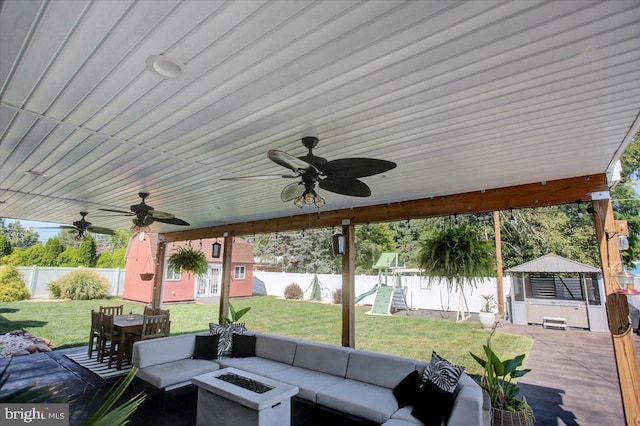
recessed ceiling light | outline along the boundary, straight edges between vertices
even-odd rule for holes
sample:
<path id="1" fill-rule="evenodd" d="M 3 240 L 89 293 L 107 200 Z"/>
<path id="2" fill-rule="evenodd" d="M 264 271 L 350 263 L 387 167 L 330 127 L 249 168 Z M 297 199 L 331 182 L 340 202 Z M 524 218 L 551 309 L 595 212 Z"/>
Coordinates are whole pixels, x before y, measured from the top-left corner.
<path id="1" fill-rule="evenodd" d="M 182 76 L 185 71 L 185 65 L 179 61 L 166 55 L 159 54 L 157 55 L 152 55 L 146 59 L 146 65 L 148 69 L 157 75 L 165 79 L 176 79 Z"/>
<path id="2" fill-rule="evenodd" d="M 33 176 L 42 177 L 47 177 L 49 176 L 45 174 L 45 172 L 33 170 L 28 170 L 23 173 L 28 174 Z"/>

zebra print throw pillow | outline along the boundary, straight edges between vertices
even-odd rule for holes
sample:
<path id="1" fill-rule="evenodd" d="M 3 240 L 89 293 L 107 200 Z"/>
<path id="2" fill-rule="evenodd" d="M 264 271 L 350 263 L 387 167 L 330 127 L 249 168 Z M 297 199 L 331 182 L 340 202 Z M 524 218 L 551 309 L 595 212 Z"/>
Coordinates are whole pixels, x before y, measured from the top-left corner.
<path id="1" fill-rule="evenodd" d="M 434 351 L 432 351 L 432 357 L 423 374 L 422 379 L 423 384 L 428 380 L 444 391 L 451 393 L 455 391 L 456 387 L 461 376 L 466 367 L 454 365 L 441 357 Z"/>
<path id="2" fill-rule="evenodd" d="M 216 334 L 220 335 L 218 347 L 218 356 L 230 356 L 232 349 L 232 334 L 243 334 L 244 330 L 246 332 L 245 323 L 237 323 L 224 326 L 214 323 L 210 323 L 210 334 Z"/>

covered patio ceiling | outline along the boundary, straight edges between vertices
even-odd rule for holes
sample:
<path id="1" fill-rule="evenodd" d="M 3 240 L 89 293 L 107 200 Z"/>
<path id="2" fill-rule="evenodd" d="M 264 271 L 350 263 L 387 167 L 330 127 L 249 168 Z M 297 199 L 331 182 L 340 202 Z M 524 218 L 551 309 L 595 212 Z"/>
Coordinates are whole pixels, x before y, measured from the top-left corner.
<path id="1" fill-rule="evenodd" d="M 229 2 L 207 1 L 7 1 L 0 3 L 0 216 L 70 224 L 86 209 L 93 225 L 118 229 L 130 228 L 130 217 L 106 215 L 97 208 L 124 209 L 139 202 L 138 191 L 150 192 L 148 204 L 190 222 L 189 228 L 155 222 L 150 230 L 163 233 L 309 213 L 279 199 L 281 191 L 292 180 L 254 181 L 226 181 L 222 178 L 287 172 L 265 156 L 273 148 L 299 157 L 307 152 L 299 141 L 305 135 L 321 139 L 314 153 L 330 160 L 345 157 L 371 157 L 395 161 L 398 167 L 382 175 L 362 179 L 372 188 L 372 197 L 356 198 L 320 191 L 327 203 L 320 212 L 355 208 L 610 173 L 638 127 L 640 88 L 640 1 L 552 2 L 246 1 Z M 184 64 L 184 73 L 177 79 L 164 79 L 146 68 L 147 58 L 161 53 Z"/>

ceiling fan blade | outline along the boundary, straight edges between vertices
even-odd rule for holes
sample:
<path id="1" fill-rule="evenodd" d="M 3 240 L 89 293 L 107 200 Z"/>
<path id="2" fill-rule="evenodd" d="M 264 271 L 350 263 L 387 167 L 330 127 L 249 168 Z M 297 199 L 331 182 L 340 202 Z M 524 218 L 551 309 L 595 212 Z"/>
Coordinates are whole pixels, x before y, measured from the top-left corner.
<path id="1" fill-rule="evenodd" d="M 274 162 L 284 167 L 288 168 L 297 173 L 301 173 L 309 168 L 314 166 L 296 157 L 290 155 L 282 151 L 276 150 L 270 150 L 268 153 L 268 158 Z"/>
<path id="2" fill-rule="evenodd" d="M 107 228 L 101 227 L 90 226 L 86 229 L 90 232 L 108 235 L 114 235 L 116 232 L 112 230 Z"/>
<path id="3" fill-rule="evenodd" d="M 126 215 L 131 216 L 135 215 L 135 213 L 129 211 L 125 211 L 112 209 L 105 209 L 101 208 L 97 210 L 99 210 L 109 212 L 117 213 Z"/>
<path id="4" fill-rule="evenodd" d="M 346 158 L 329 161 L 322 168 L 322 172 L 329 177 L 335 179 L 350 179 L 370 176 L 386 172 L 396 167 L 396 163 L 390 161 L 368 158 Z"/>
<path id="5" fill-rule="evenodd" d="M 146 214 L 157 220 L 164 219 L 166 220 L 175 218 L 174 214 L 159 211 L 152 209 Z"/>
<path id="6" fill-rule="evenodd" d="M 154 216 L 154 221 L 170 224 L 184 226 L 189 226 L 191 225 L 187 222 L 181 219 L 175 217 L 164 219 L 166 218 L 157 218 Z"/>
<path id="7" fill-rule="evenodd" d="M 339 179 L 327 178 L 319 182 L 319 187 L 324 190 L 344 195 L 360 197 L 367 197 L 371 195 L 371 190 L 365 183 L 357 179 Z"/>
<path id="8" fill-rule="evenodd" d="M 297 183 L 292 183 L 286 186 L 281 193 L 281 200 L 284 202 L 292 201 L 300 196 L 304 193 L 305 187 L 301 181 Z"/>
<path id="9" fill-rule="evenodd" d="M 300 175 L 256 175 L 254 176 L 248 176 L 228 178 L 223 178 L 220 180 L 235 181 L 246 181 L 265 180 L 269 180 L 281 178 L 296 178 Z"/>

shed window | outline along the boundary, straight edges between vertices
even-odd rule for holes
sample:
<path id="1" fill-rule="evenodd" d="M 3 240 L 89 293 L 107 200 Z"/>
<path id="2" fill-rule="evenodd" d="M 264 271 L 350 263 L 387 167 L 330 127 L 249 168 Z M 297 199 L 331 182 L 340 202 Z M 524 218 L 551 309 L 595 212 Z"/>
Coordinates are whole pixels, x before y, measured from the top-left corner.
<path id="1" fill-rule="evenodd" d="M 171 281 L 179 281 L 182 279 L 181 276 L 181 269 L 177 271 L 172 268 L 173 267 L 168 267 L 167 270 L 166 276 L 166 280 Z"/>
<path id="2" fill-rule="evenodd" d="M 234 277 L 235 280 L 244 280 L 245 278 L 245 266 L 235 266 L 235 270 Z"/>

